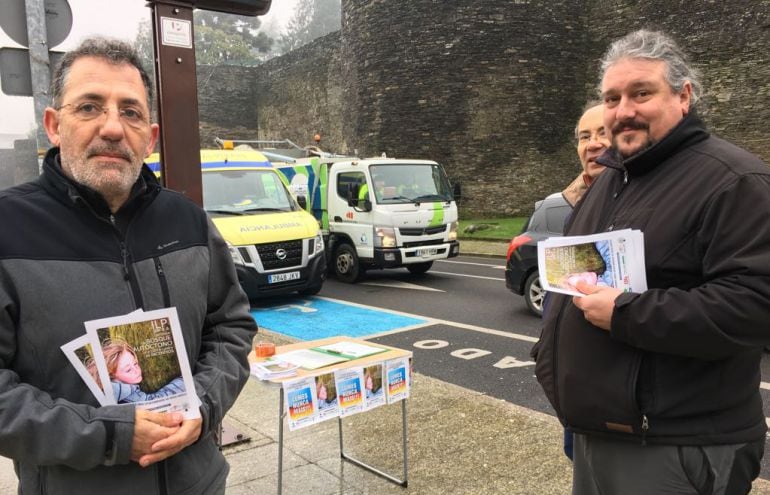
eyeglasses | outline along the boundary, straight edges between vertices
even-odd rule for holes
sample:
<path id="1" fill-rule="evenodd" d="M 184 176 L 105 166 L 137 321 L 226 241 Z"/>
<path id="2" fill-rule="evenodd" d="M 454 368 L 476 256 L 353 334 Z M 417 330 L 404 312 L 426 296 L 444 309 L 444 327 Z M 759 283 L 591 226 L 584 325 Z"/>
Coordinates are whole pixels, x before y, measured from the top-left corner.
<path id="1" fill-rule="evenodd" d="M 83 102 L 81 103 L 70 103 L 59 106 L 56 110 L 60 110 L 66 107 L 70 107 L 72 115 L 77 119 L 84 122 L 92 121 L 106 115 L 112 107 L 108 107 L 96 102 Z M 126 124 L 133 128 L 143 128 L 149 123 L 142 109 L 135 106 L 126 106 L 117 108 L 119 119 L 121 123 Z"/>

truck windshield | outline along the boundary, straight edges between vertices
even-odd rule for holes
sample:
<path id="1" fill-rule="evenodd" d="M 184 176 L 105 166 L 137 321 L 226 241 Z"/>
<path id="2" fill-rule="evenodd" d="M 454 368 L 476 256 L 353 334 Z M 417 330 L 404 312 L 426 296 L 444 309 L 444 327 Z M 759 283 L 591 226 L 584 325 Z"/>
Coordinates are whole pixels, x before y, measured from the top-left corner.
<path id="1" fill-rule="evenodd" d="M 274 171 L 268 168 L 249 170 L 205 170 L 202 175 L 203 201 L 205 210 L 214 213 L 229 214 L 260 212 L 291 211 L 295 208 L 293 200 L 289 196 L 282 182 Z"/>
<path id="2" fill-rule="evenodd" d="M 374 192 L 377 203 L 387 204 L 449 201 L 453 200 L 450 184 L 442 167 L 436 164 L 381 164 L 370 166 L 370 174 L 372 179 Z"/>

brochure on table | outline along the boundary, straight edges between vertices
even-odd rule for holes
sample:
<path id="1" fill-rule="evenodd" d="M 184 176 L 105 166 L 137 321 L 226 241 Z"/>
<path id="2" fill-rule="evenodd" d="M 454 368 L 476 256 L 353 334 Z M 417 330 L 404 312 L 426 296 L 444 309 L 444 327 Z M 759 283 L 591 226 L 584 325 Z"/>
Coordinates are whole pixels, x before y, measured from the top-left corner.
<path id="1" fill-rule="evenodd" d="M 285 407 L 288 413 L 288 426 L 291 431 L 333 418 L 344 417 L 409 398 L 411 384 L 411 358 L 399 358 L 373 363 L 366 366 L 346 368 L 325 373 L 283 381 Z"/>
<path id="2" fill-rule="evenodd" d="M 305 349 L 296 350 L 274 356 L 274 360 L 287 362 L 307 370 L 313 370 L 339 363 L 351 360 L 386 352 L 387 348 L 351 342 L 342 341 L 337 343 Z"/>
<path id="3" fill-rule="evenodd" d="M 138 408 L 162 412 L 181 412 L 186 419 L 200 418 L 200 401 L 197 397 L 176 308 L 166 308 L 149 312 L 137 311 L 128 314 L 84 322 L 86 334 L 62 346 L 62 350 L 101 405 L 123 404 L 132 403 Z M 118 366 L 110 366 L 112 373 L 108 370 L 107 357 Z"/>
<path id="4" fill-rule="evenodd" d="M 538 265 L 541 285 L 546 290 L 576 296 L 584 295 L 575 288 L 578 282 L 583 281 L 593 285 L 614 287 L 625 292 L 643 292 L 647 290 L 644 254 L 644 243 L 642 231 L 625 229 L 585 236 L 552 237 L 538 243 Z"/>

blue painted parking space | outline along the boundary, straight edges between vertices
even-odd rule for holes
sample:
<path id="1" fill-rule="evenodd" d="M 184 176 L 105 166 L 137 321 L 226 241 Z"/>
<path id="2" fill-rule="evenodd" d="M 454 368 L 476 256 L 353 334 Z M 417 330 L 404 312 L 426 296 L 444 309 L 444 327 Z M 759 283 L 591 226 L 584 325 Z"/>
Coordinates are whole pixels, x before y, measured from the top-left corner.
<path id="1" fill-rule="evenodd" d="M 384 311 L 315 298 L 296 299 L 290 304 L 261 308 L 254 308 L 251 312 L 259 326 L 282 334 L 303 340 L 311 340 L 343 335 L 353 337 L 361 337 L 421 324 L 428 320 L 405 316 Z"/>

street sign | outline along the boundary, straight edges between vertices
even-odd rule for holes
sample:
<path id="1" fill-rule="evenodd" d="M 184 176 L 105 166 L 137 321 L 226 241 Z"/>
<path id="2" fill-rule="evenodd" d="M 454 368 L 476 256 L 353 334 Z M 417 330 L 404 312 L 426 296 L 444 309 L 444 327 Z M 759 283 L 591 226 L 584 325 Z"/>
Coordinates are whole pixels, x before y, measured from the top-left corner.
<path id="1" fill-rule="evenodd" d="M 47 41 L 49 49 L 63 42 L 70 32 L 73 20 L 72 11 L 67 0 L 45 0 L 45 14 Z M 25 0 L 1 0 L 0 5 L 0 27 L 13 41 L 25 47 L 29 46 L 27 31 Z"/>
<path id="2" fill-rule="evenodd" d="M 15 48 L 0 48 L 0 88 L 4 94 L 11 96 L 33 96 L 30 62 L 28 50 Z M 63 55 L 63 52 L 49 52 L 51 79 L 54 69 Z"/>

